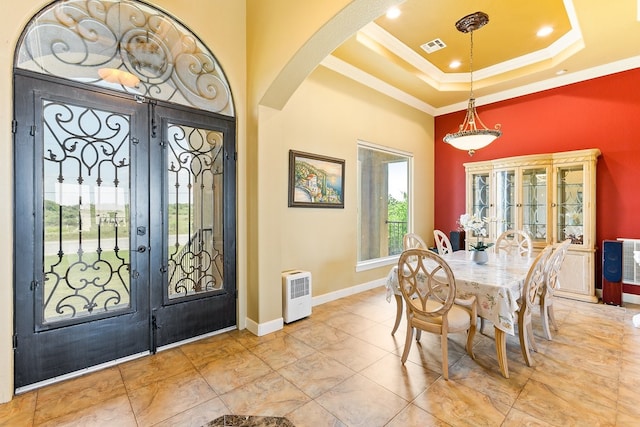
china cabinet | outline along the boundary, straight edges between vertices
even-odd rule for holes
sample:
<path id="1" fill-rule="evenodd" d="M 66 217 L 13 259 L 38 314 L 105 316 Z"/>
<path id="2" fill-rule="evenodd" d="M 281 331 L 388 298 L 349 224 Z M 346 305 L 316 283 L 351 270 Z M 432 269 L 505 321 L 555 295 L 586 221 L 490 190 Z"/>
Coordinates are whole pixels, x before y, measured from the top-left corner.
<path id="1" fill-rule="evenodd" d="M 560 274 L 560 288 L 558 295 L 596 303 L 595 288 L 595 208 L 596 164 L 600 151 L 596 149 L 512 157 L 485 161 L 465 163 L 466 179 L 466 213 L 477 214 L 490 219 L 488 229 L 488 240 L 494 240 L 504 231 L 510 229 L 524 230 L 531 236 L 535 251 L 539 251 L 547 245 L 556 245 L 567 239 L 571 239 L 571 245 Z"/>

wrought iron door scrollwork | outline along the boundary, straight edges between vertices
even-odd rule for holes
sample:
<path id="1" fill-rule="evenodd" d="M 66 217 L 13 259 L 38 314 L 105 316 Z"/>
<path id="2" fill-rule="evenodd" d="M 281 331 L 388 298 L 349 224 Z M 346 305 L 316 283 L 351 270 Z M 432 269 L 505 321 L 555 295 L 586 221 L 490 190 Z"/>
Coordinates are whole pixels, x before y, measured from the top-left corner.
<path id="1" fill-rule="evenodd" d="M 222 242 L 222 212 L 221 207 L 223 163 L 222 136 L 220 132 L 169 123 L 167 132 L 168 136 L 168 155 L 167 164 L 170 194 L 168 202 L 169 238 L 172 243 L 168 256 L 168 295 L 172 298 L 219 290 L 223 289 Z"/>
<path id="2" fill-rule="evenodd" d="M 70 79 L 159 100 L 168 101 L 230 116 L 235 116 L 229 85 L 215 57 L 197 37 L 177 21 L 141 3 L 131 1 L 83 0 L 68 0 L 54 3 L 40 12 L 25 30 L 17 62 L 19 68 Z"/>
<path id="3" fill-rule="evenodd" d="M 129 307 L 130 297 L 129 268 L 129 255 L 127 250 L 120 250 L 120 244 L 128 249 L 128 193 L 130 118 L 122 114 L 45 100 L 42 107 L 45 129 L 43 144 L 44 182 L 43 219 L 44 236 L 44 306 L 43 321 L 49 323 L 108 312 Z"/>

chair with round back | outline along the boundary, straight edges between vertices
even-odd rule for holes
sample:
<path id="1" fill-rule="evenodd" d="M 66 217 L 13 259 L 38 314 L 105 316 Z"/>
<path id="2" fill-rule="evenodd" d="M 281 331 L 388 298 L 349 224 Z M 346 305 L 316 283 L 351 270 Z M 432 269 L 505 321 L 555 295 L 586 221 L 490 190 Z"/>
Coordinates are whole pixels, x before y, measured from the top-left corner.
<path id="1" fill-rule="evenodd" d="M 543 329 L 545 335 L 548 340 L 552 340 L 552 336 L 550 326 L 557 331 L 558 329 L 553 308 L 554 293 L 558 286 L 559 280 L 558 275 L 566 256 L 566 254 L 571 243 L 571 239 L 566 239 L 556 248 L 548 259 L 545 271 L 545 286 L 541 289 L 540 298 L 540 312 Z"/>
<path id="2" fill-rule="evenodd" d="M 522 230 L 506 230 L 497 238 L 495 246 L 495 253 L 505 252 L 508 255 L 517 255 L 521 256 L 532 257 L 533 249 L 532 240 L 528 233 Z"/>
<path id="3" fill-rule="evenodd" d="M 550 244 L 536 257 L 528 271 L 524 284 L 518 312 L 518 321 L 519 337 L 522 354 L 527 366 L 533 366 L 533 359 L 531 358 L 530 349 L 536 350 L 532 324 L 532 311 L 536 304 L 540 291 L 545 285 L 545 273 L 547 262 L 553 250 Z"/>
<path id="4" fill-rule="evenodd" d="M 416 341 L 420 340 L 422 331 L 441 335 L 442 359 L 442 368 L 444 380 L 448 380 L 448 333 L 467 332 L 466 351 L 473 358 L 472 344 L 475 333 L 477 311 L 475 295 L 465 301 L 456 298 L 456 287 L 454 275 L 446 261 L 438 255 L 428 250 L 420 249 L 410 249 L 404 251 L 400 257 L 397 270 L 399 287 L 406 305 L 407 329 L 404 349 L 401 359 L 403 365 L 407 360 L 413 338 L 414 332 L 417 328 Z"/>
<path id="5" fill-rule="evenodd" d="M 414 233 L 408 233 L 403 236 L 403 250 L 412 249 L 412 248 L 429 249 L 424 241 L 418 234 Z"/>
<path id="6" fill-rule="evenodd" d="M 434 238 L 437 249 L 439 255 L 444 255 L 453 252 L 452 246 L 449 239 L 445 233 L 440 230 L 435 229 L 437 230 L 433 230 Z"/>
<path id="7" fill-rule="evenodd" d="M 429 249 L 424 241 L 418 234 L 414 233 L 408 233 L 403 236 L 403 250 L 411 249 L 415 248 L 424 249 Z M 391 335 L 394 335 L 398 328 L 402 317 L 403 307 L 403 300 L 402 295 L 399 289 L 395 289 L 394 294 L 397 309 L 395 322 L 392 330 Z"/>
<path id="8" fill-rule="evenodd" d="M 531 257 L 533 252 L 533 245 L 529 234 L 521 230 L 514 230 L 510 229 L 505 231 L 497 238 L 494 250 L 496 254 L 504 253 L 508 256 L 516 256 Z M 485 319 L 481 317 L 480 332 L 484 334 Z"/>

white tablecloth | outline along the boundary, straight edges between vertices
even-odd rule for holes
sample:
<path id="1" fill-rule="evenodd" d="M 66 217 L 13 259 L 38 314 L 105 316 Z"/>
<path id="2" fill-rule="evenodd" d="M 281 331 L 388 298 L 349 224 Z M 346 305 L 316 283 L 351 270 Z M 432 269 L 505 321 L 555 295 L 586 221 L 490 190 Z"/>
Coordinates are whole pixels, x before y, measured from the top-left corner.
<path id="1" fill-rule="evenodd" d="M 482 265 L 475 264 L 471 259 L 471 252 L 457 251 L 443 256 L 450 266 L 454 274 L 456 285 L 456 292 L 459 297 L 475 295 L 478 303 L 478 315 L 491 321 L 498 328 L 514 336 L 514 329 L 517 322 L 517 309 L 522 287 L 528 271 L 533 259 L 521 257 L 508 257 L 503 254 L 497 255 L 492 252 L 488 253 L 489 261 Z M 392 295 L 401 293 L 398 287 L 397 265 L 390 270 L 386 280 L 387 296 L 387 301 L 391 301 Z"/>

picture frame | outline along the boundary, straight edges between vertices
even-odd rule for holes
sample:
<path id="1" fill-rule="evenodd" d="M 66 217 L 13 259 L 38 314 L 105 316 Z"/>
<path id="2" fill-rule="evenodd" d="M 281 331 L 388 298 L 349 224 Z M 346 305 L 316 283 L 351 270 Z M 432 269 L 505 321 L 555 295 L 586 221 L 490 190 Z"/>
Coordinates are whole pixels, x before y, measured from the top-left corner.
<path id="1" fill-rule="evenodd" d="M 290 150 L 289 155 L 288 207 L 333 208 L 344 208 L 345 160 L 326 156 L 298 151 Z"/>

